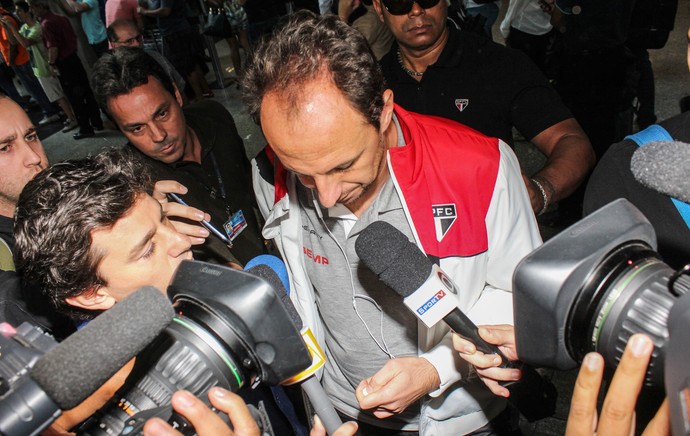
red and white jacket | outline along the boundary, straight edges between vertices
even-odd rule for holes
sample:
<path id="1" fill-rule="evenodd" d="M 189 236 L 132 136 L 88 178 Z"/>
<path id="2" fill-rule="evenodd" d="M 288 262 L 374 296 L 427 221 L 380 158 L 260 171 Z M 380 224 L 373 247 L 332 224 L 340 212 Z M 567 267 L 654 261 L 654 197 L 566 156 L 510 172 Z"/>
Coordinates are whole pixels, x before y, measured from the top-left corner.
<path id="1" fill-rule="evenodd" d="M 427 255 L 438 260 L 441 268 L 452 279 L 459 290 L 459 307 L 477 324 L 512 323 L 512 276 L 517 263 L 542 242 L 516 157 L 507 144 L 495 138 L 489 138 L 467 127 L 445 119 L 408 112 L 397 106 L 395 111 L 406 145 L 389 149 L 387 157 L 389 170 L 417 244 Z M 460 382 L 468 367 L 453 349 L 448 327 L 442 322 L 430 329 L 419 322 L 418 354 L 430 361 L 438 371 L 441 381 L 439 389 L 430 393 L 423 405 L 420 420 L 420 434 L 437 435 L 465 434 L 481 427 L 503 409 L 503 403 L 490 393 L 477 378 L 471 383 Z M 263 231 L 264 237 L 274 240 L 282 255 L 290 275 L 291 297 L 305 324 L 309 325 L 323 346 L 323 328 L 319 319 L 312 286 L 306 271 L 302 240 L 301 216 L 296 191 L 297 178 L 281 166 L 268 146 L 253 162 L 254 187 L 260 209 L 266 221 Z"/>

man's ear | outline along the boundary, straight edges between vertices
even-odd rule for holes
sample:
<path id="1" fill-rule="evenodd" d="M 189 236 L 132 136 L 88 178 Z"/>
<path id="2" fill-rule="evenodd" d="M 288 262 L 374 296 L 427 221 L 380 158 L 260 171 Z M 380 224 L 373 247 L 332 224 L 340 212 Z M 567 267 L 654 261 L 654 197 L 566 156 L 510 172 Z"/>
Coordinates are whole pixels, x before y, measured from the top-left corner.
<path id="1" fill-rule="evenodd" d="M 383 98 L 384 102 L 379 121 L 380 127 L 380 132 L 383 133 L 387 130 L 392 120 L 392 116 L 394 111 L 394 104 L 393 91 L 389 89 L 384 90 Z"/>
<path id="2" fill-rule="evenodd" d="M 385 23 L 384 21 L 381 0 L 372 0 L 372 3 L 379 19 L 380 21 Z"/>
<path id="3" fill-rule="evenodd" d="M 65 298 L 65 302 L 70 305 L 87 310 L 106 310 L 111 308 L 117 301 L 111 296 L 106 287 L 99 287 L 99 288 L 86 291 L 77 296 Z"/>
<path id="4" fill-rule="evenodd" d="M 174 93 L 175 98 L 181 108 L 184 104 L 184 100 L 179 89 L 178 88 L 175 83 L 173 83 Z"/>

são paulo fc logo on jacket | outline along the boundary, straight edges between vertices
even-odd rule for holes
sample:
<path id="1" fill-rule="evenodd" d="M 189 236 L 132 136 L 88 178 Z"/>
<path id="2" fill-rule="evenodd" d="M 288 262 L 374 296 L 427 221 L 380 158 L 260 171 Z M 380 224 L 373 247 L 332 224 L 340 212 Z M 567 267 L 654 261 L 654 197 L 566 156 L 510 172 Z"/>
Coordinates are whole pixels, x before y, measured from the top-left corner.
<path id="1" fill-rule="evenodd" d="M 467 99 L 455 99 L 455 104 L 457 108 L 460 112 L 464 111 L 464 109 L 466 109 L 469 104 L 469 100 Z"/>
<path id="2" fill-rule="evenodd" d="M 438 205 L 432 205 L 432 212 L 433 212 L 437 241 L 441 242 L 451 227 L 457 219 L 456 206 L 455 204 L 442 204 Z"/>

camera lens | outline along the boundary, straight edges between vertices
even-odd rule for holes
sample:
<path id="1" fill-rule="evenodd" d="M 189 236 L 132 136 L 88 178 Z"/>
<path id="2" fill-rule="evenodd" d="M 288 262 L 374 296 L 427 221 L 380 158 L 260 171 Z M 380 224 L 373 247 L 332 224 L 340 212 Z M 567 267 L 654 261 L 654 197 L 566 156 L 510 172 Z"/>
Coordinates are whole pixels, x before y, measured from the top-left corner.
<path id="1" fill-rule="evenodd" d="M 669 312 L 677 297 L 668 290 L 668 281 L 675 271 L 658 258 L 657 253 L 644 243 L 637 241 L 630 241 L 613 250 L 592 272 L 581 289 L 569 315 L 566 342 L 567 349 L 576 360 L 581 360 L 587 352 L 598 351 L 610 366 L 617 366 L 630 336 L 637 333 L 644 333 L 653 339 L 655 347 L 650 363 L 645 383 L 654 386 L 663 386 L 663 358 L 665 344 L 668 338 L 667 324 Z"/>
<path id="2" fill-rule="evenodd" d="M 136 434 L 149 416 L 146 415 L 137 420 L 130 419 L 143 411 L 149 410 L 158 411 L 170 403 L 171 396 L 176 390 L 183 389 L 200 396 L 214 386 L 219 386 L 234 392 L 238 391 L 253 374 L 247 372 L 239 363 L 243 361 L 241 348 L 235 344 L 236 338 L 234 334 L 226 336 L 227 340 L 219 340 L 203 321 L 178 314 L 162 334 L 138 356 L 134 369 L 122 391 L 111 400 L 110 406 L 107 406 L 81 430 L 80 434 L 97 435 L 118 434 L 129 431 Z M 155 411 L 151 416 L 158 416 Z"/>

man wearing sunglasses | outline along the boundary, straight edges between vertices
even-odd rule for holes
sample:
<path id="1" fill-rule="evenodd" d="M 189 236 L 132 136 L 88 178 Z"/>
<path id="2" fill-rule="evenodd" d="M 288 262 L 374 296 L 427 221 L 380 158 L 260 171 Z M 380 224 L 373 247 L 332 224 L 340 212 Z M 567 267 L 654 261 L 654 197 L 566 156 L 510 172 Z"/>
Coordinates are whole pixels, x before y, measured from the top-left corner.
<path id="1" fill-rule="evenodd" d="M 538 173 L 529 177 L 523 174 L 534 212 L 541 215 L 553 204 L 573 193 L 594 165 L 595 156 L 588 138 L 542 73 L 524 54 L 501 46 L 474 34 L 459 31 L 447 23 L 447 0 L 374 0 L 374 6 L 380 18 L 390 29 L 397 41 L 381 62 L 387 82 L 395 94 L 397 103 L 408 110 L 452 119 L 492 137 L 497 137 L 513 145 L 512 131 L 514 127 L 546 156 L 546 163 Z"/>

